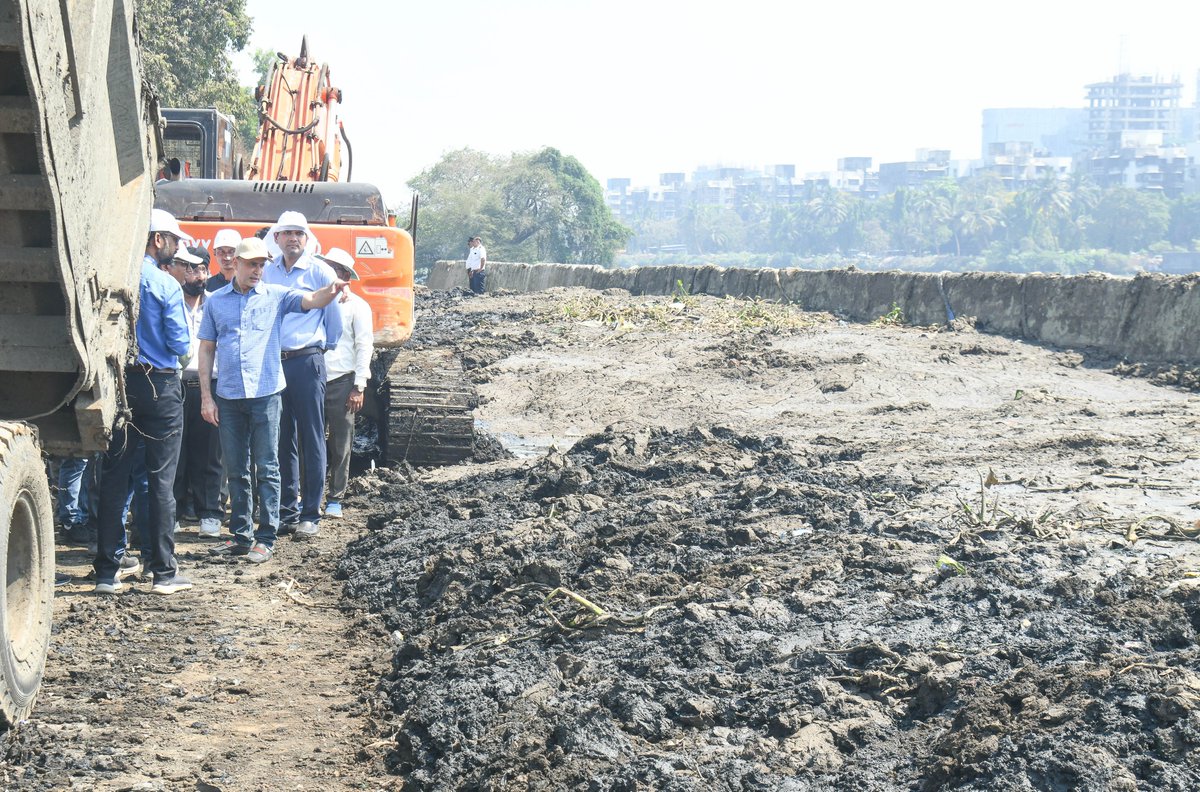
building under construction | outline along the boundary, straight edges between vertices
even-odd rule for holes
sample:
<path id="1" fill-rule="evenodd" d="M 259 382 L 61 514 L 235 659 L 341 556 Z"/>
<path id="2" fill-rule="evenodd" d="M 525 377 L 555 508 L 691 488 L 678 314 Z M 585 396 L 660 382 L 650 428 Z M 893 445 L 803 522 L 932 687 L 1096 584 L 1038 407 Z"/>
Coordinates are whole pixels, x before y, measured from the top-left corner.
<path id="1" fill-rule="evenodd" d="M 1129 132 L 1160 131 L 1167 145 L 1180 141 L 1180 99 L 1183 85 L 1177 76 L 1166 82 L 1156 77 L 1132 75 L 1126 73 L 1115 76 L 1111 81 L 1087 85 L 1088 113 L 1088 140 L 1090 148 L 1097 150 L 1111 150 L 1120 148 L 1122 134 Z"/>

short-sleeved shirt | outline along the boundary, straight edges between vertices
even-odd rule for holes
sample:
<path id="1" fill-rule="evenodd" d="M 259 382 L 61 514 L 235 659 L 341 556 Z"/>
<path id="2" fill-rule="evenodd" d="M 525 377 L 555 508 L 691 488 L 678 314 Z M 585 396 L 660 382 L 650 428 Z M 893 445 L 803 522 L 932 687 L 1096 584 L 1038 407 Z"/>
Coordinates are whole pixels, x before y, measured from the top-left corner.
<path id="1" fill-rule="evenodd" d="M 156 368 L 170 369 L 178 368 L 180 357 L 188 354 L 190 340 L 185 311 L 182 290 L 177 280 L 160 269 L 152 257 L 144 256 L 139 285 L 139 310 L 136 325 L 137 355 L 135 361 Z"/>
<path id="2" fill-rule="evenodd" d="M 280 340 L 282 350 L 292 350 L 314 347 L 325 349 L 335 349 L 340 337 L 342 325 L 340 309 L 336 300 L 326 308 L 289 316 L 284 319 Z M 289 272 L 283 262 L 283 256 L 277 257 L 265 266 L 261 280 L 266 283 L 309 292 L 316 291 L 336 281 L 337 277 L 332 268 L 308 253 L 304 253 Z"/>
<path id="3" fill-rule="evenodd" d="M 469 249 L 466 261 L 466 267 L 469 272 L 482 269 L 486 260 L 486 249 L 482 244 Z"/>
<path id="4" fill-rule="evenodd" d="M 226 399 L 260 398 L 280 392 L 286 387 L 280 355 L 281 324 L 285 314 L 304 311 L 302 303 L 308 292 L 260 282 L 245 294 L 236 290 L 232 283 L 212 294 L 206 302 L 199 332 L 199 339 L 216 342 L 217 376 L 216 395 Z"/>

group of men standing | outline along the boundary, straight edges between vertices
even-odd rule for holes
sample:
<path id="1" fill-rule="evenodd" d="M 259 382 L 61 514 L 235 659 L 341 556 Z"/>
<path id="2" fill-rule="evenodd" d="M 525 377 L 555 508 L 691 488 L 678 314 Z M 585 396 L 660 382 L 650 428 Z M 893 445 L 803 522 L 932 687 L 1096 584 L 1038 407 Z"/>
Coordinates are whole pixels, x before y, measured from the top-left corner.
<path id="1" fill-rule="evenodd" d="M 281 252 L 273 258 L 259 235 L 243 239 L 232 228 L 219 231 L 212 244 L 221 272 L 208 278 L 209 255 L 182 230 L 169 212 L 153 210 L 141 273 L 136 358 L 126 369 L 126 393 L 130 414 L 100 459 L 95 570 L 97 593 L 115 593 L 123 588 L 122 579 L 145 568 L 153 577 L 152 592 L 166 595 L 191 588 L 193 583 L 179 572 L 175 557 L 176 509 L 199 516 L 199 535 L 218 539 L 224 510 L 222 490 L 228 488 L 230 538 L 211 552 L 261 563 L 272 557 L 277 536 L 288 532 L 303 540 L 318 535 L 322 516 L 338 517 L 347 481 L 354 417 L 363 405 L 372 349 L 371 309 L 349 290 L 349 281 L 358 279 L 353 257 L 336 247 L 320 255 L 304 215 L 286 211 L 267 232 Z M 146 485 L 141 562 L 125 554 L 129 484 L 143 453 Z M 332 481 L 326 500 L 325 483 L 327 469 Z"/>

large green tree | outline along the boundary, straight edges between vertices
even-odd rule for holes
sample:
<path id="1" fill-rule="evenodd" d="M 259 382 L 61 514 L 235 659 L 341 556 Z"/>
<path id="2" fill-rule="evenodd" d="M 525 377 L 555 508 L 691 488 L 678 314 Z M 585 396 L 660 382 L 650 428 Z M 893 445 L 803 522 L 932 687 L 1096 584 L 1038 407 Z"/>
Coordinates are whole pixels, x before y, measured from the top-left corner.
<path id="1" fill-rule="evenodd" d="M 632 233 L 613 218 L 598 183 L 577 159 L 548 147 L 536 152 L 497 158 L 468 148 L 450 152 L 444 158 L 409 182 L 422 196 L 422 210 L 418 230 L 418 268 L 426 268 L 437 260 L 463 257 L 468 237 L 481 235 L 493 260 L 558 262 L 608 265 Z"/>
<path id="2" fill-rule="evenodd" d="M 505 177 L 501 187 L 504 205 L 510 216 L 512 230 L 507 243 L 515 248 L 523 247 L 531 253 L 527 258 L 552 262 L 609 265 L 617 251 L 631 235 L 630 231 L 614 219 L 598 182 L 575 157 L 563 154 L 555 148 L 548 147 L 532 154 L 514 156 L 505 170 Z"/>
<path id="3" fill-rule="evenodd" d="M 1160 195 L 1119 187 L 1106 190 L 1093 210 L 1095 222 L 1088 228 L 1088 239 L 1093 247 L 1104 248 L 1125 253 L 1146 249 L 1152 244 L 1165 238 L 1169 221 L 1169 203 Z"/>
<path id="4" fill-rule="evenodd" d="M 142 47 L 143 76 L 148 86 L 158 95 L 161 105 L 167 107 L 214 107 L 236 119 L 245 144 L 253 142 L 258 116 L 251 91 L 239 83 L 230 56 L 246 48 L 252 28 L 252 19 L 246 14 L 246 0 L 136 0 Z"/>
<path id="5" fill-rule="evenodd" d="M 1169 239 L 1172 243 L 1190 250 L 1195 248 L 1200 242 L 1200 194 L 1191 194 L 1182 197 L 1172 205 L 1170 214 Z"/>

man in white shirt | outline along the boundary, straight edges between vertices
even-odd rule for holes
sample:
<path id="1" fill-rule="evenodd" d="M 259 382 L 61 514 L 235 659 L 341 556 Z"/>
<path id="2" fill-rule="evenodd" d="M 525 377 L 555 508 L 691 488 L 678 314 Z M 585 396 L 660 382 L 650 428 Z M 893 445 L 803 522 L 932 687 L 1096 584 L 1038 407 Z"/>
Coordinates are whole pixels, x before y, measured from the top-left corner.
<path id="1" fill-rule="evenodd" d="M 468 245 L 469 249 L 466 264 L 471 292 L 482 294 L 485 289 L 486 275 L 485 271 L 486 261 L 486 248 L 482 245 L 480 237 L 476 236 L 470 239 Z"/>
<path id="2" fill-rule="evenodd" d="M 174 486 L 178 512 L 186 518 L 199 518 L 199 535 L 208 538 L 219 538 L 223 509 L 220 497 L 223 479 L 219 434 L 216 427 L 201 419 L 198 360 L 198 334 L 206 298 L 205 285 L 208 274 L 209 254 L 204 248 L 196 246 L 178 250 L 169 272 L 179 281 L 183 291 L 184 305 L 190 340 L 189 356 L 181 372 L 184 398 L 184 422 L 181 451 Z"/>
<path id="3" fill-rule="evenodd" d="M 324 353 L 327 379 L 325 394 L 325 417 L 327 433 L 327 454 L 329 478 L 325 516 L 331 518 L 342 517 L 341 500 L 344 496 L 348 480 L 355 416 L 363 407 L 365 390 L 370 376 L 370 365 L 373 352 L 372 316 L 370 306 L 347 287 L 341 298 L 342 333 L 336 347 Z M 336 246 L 323 255 L 316 256 L 331 267 L 339 280 L 350 281 L 359 280 L 353 256 Z"/>

